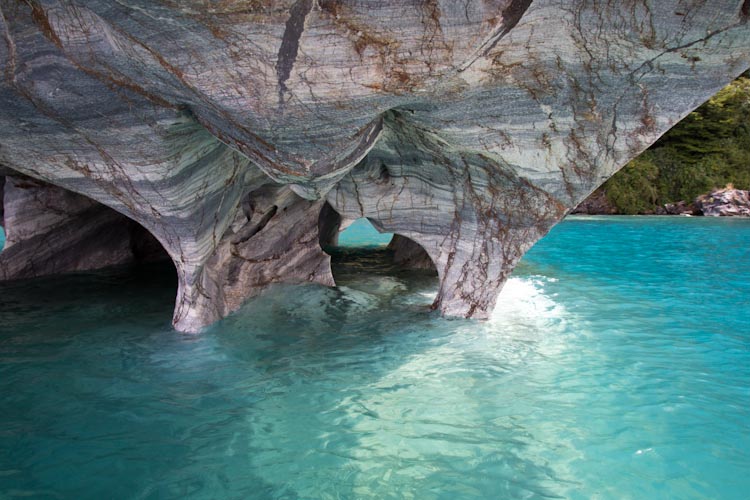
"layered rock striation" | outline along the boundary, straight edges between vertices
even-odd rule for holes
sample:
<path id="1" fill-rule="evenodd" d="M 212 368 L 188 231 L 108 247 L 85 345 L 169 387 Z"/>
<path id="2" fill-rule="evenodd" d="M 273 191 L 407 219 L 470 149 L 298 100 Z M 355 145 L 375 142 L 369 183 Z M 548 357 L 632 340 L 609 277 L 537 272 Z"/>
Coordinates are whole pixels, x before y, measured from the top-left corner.
<path id="1" fill-rule="evenodd" d="M 137 222 L 159 241 L 176 265 L 180 284 L 173 323 L 182 331 L 196 331 L 238 307 L 241 302 L 272 282 L 333 284 L 329 263 L 318 242 L 334 240 L 335 228 L 360 216 L 421 246 L 439 272 L 440 286 L 435 305 L 443 314 L 482 318 L 489 314 L 502 285 L 522 254 L 593 190 L 679 120 L 750 65 L 750 5 L 744 1 L 593 2 L 548 0 L 498 0 L 373 2 L 325 0 L 250 2 L 57 0 L 0 1 L 0 163 L 15 176 L 23 175 L 86 197 Z M 25 254 L 4 260 L 25 259 L 36 250 L 31 232 Z M 6 181 L 5 216 L 13 212 Z M 35 273 L 58 272 L 59 268 L 41 266 Z"/>
<path id="2" fill-rule="evenodd" d="M 152 262 L 166 257 L 161 246 L 145 229 L 123 215 L 95 201 L 67 190 L 32 179 L 20 177 L 3 177 L 3 195 L 0 199 L 5 207 L 3 224 L 6 235 L 4 247 L 0 255 L 0 280 L 31 278 L 52 274 L 95 269 L 108 266 Z"/>

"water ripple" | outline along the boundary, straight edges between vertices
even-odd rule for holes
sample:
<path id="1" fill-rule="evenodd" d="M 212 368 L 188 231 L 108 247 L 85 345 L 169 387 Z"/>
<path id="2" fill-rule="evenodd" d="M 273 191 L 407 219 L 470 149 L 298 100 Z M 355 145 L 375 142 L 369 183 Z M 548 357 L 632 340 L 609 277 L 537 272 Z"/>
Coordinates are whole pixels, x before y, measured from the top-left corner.
<path id="1" fill-rule="evenodd" d="M 179 335 L 168 328 L 173 296 L 173 275 L 148 272 L 136 277 L 127 269 L 0 286 L 0 497 L 103 498 L 742 498 L 750 487 L 746 473 L 750 463 L 750 323 L 746 311 L 750 294 L 750 225 L 731 222 L 616 218 L 566 221 L 530 253 L 504 289 L 490 322 L 442 320 L 428 310 L 438 284 L 430 273 L 401 273 L 385 261 L 383 250 L 340 253 L 334 269 L 339 288 L 277 286 L 201 336 Z"/>

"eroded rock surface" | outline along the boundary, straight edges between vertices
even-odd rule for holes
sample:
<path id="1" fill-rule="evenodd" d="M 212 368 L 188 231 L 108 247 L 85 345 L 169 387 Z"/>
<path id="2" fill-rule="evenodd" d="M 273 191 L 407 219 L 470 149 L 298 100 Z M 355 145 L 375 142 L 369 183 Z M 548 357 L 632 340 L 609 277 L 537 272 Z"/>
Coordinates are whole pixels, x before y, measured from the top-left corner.
<path id="1" fill-rule="evenodd" d="M 520 177 L 510 165 L 489 156 L 455 149 L 428 129 L 401 122 L 398 114 L 387 120 L 383 136 L 362 165 L 348 175 L 329 193 L 328 202 L 346 218 L 367 217 L 379 229 L 400 234 L 419 244 L 429 254 L 440 276 L 440 287 L 435 305 L 442 313 L 453 316 L 486 317 L 491 311 L 500 288 L 520 257 L 564 215 L 566 207 L 551 195 Z"/>
<path id="2" fill-rule="evenodd" d="M 129 264 L 157 260 L 163 253 L 161 248 L 151 235 L 130 219 L 99 203 L 61 188 L 28 178 L 5 177 L 4 195 L 0 200 L 4 206 L 4 227 L 6 234 L 5 246 L 0 254 L 0 279 L 13 279 L 30 278 L 66 272 L 99 269 L 107 266 Z"/>
<path id="3" fill-rule="evenodd" d="M 4 218 L 4 192 L 5 180 L 5 176 L 0 175 L 0 226 L 5 227 Z"/>
<path id="4" fill-rule="evenodd" d="M 181 268 L 180 285 L 174 323 L 179 330 L 193 331 L 234 311 L 248 298 L 256 295 L 271 283 L 315 283 L 334 286 L 329 257 L 319 246 L 318 217 L 324 202 L 306 200 L 298 196 L 287 186 L 265 186 L 250 192 L 243 201 L 235 219 L 218 243 L 213 254 L 202 267 L 189 274 Z"/>
<path id="5" fill-rule="evenodd" d="M 318 214 L 326 199 L 345 221 L 362 216 L 421 245 L 436 265 L 441 283 L 435 306 L 448 315 L 487 317 L 507 276 L 523 253 L 593 190 L 681 118 L 750 66 L 750 6 L 739 0 L 630 2 L 536 0 L 396 1 L 293 0 L 272 2 L 49 0 L 0 0 L 0 163 L 17 172 L 87 196 L 137 221 L 157 238 L 176 264 L 180 283 L 174 322 L 179 329 L 194 331 L 226 314 L 267 283 L 279 281 L 331 283 L 329 265 L 319 249 Z M 240 243 L 237 234 L 252 233 L 263 220 L 268 224 Z M 272 227 L 286 228 L 283 239 Z"/>
<path id="6" fill-rule="evenodd" d="M 387 247 L 393 254 L 393 262 L 406 269 L 434 270 L 435 267 L 429 255 L 421 246 L 409 239 L 396 233 Z"/>

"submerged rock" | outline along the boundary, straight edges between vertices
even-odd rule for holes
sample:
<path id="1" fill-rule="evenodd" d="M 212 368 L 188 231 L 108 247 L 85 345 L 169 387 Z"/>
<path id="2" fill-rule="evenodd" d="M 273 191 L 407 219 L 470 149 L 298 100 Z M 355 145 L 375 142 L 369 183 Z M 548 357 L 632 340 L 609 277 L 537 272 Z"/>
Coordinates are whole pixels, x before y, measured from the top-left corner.
<path id="1" fill-rule="evenodd" d="M 635 3 L 535 0 L 387 2 L 289 0 L 274 2 L 53 1 L 0 2 L 3 41 L 0 45 L 0 166 L 89 198 L 132 218 L 156 237 L 175 263 L 180 283 L 174 321 L 180 330 L 195 331 L 224 315 L 272 281 L 332 283 L 329 264 L 318 243 L 333 241 L 334 222 L 318 224 L 325 200 L 344 222 L 365 215 L 380 229 L 404 236 L 422 247 L 439 272 L 441 287 L 435 305 L 443 314 L 487 318 L 505 280 L 522 254 L 591 192 L 681 118 L 750 66 L 749 6 L 737 0 Z M 21 260 L 44 248 L 30 237 Z"/>
<path id="2" fill-rule="evenodd" d="M 750 217 L 750 191 L 729 188 L 725 188 L 697 197 L 694 203 L 696 207 L 703 216 L 741 216 Z"/>

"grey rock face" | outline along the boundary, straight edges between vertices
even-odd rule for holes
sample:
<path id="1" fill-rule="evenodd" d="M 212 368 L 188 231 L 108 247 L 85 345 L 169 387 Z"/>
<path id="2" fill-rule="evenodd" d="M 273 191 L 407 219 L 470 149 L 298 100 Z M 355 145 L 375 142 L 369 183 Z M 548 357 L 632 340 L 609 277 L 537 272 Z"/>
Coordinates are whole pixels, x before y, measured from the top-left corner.
<path id="1" fill-rule="evenodd" d="M 6 233 L 6 243 L 0 255 L 0 280 L 30 278 L 65 272 L 96 269 L 113 265 L 130 264 L 159 258 L 161 249 L 150 234 L 143 230 L 134 222 L 113 210 L 94 201 L 61 188 L 28 178 L 6 177 L 5 181 L 3 202 L 5 210 L 4 226 Z"/>
<path id="2" fill-rule="evenodd" d="M 714 191 L 712 193 L 698 197 L 694 202 L 696 209 L 700 211 L 704 216 L 741 216 L 750 217 L 750 191 L 727 188 Z"/>
<path id="3" fill-rule="evenodd" d="M 180 283 L 174 320 L 175 327 L 184 331 L 195 331 L 237 309 L 245 299 L 256 295 L 271 283 L 317 283 L 333 287 L 334 283 L 330 268 L 330 256 L 319 247 L 318 217 L 324 202 L 303 200 L 287 186 L 265 186 L 251 192 L 243 201 L 234 221 L 217 244 L 216 249 L 203 267 L 188 274 L 184 268 L 179 269 Z"/>
<path id="4" fill-rule="evenodd" d="M 4 194 L 5 176 L 0 176 L 0 226 L 5 227 L 4 216 Z"/>
<path id="5" fill-rule="evenodd" d="M 346 218 L 368 217 L 378 229 L 403 235 L 422 246 L 437 268 L 441 283 L 435 305 L 445 315 L 483 318 L 489 315 L 501 286 L 521 256 L 564 215 L 566 208 L 547 192 L 519 177 L 511 166 L 486 155 L 457 150 L 427 129 L 403 121 L 396 115 L 387 120 L 383 136 L 364 163 L 339 182 L 328 196 L 328 202 Z"/>
<path id="6" fill-rule="evenodd" d="M 0 0 L 0 163 L 22 174 L 80 193 L 137 221 L 157 238 L 176 264 L 180 283 L 174 324 L 192 332 L 228 313 L 265 283 L 276 281 L 332 283 L 318 244 L 318 213 L 326 199 L 345 221 L 362 216 L 421 245 L 435 264 L 442 282 L 436 305 L 446 315 L 487 317 L 506 277 L 523 253 L 594 189 L 680 119 L 750 65 L 749 6 L 738 0 L 630 2 L 535 0 L 402 1 L 314 0 L 247 2 L 53 0 L 20 2 Z M 272 227 L 285 228 L 290 232 L 282 238 Z"/>

